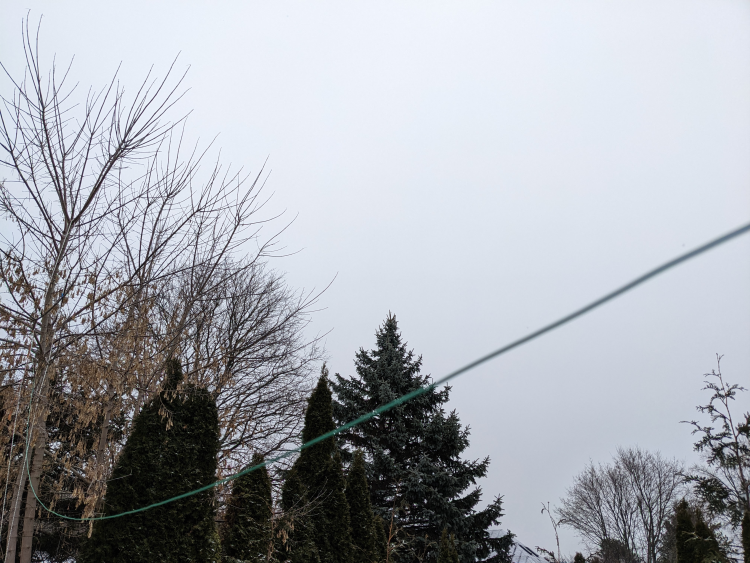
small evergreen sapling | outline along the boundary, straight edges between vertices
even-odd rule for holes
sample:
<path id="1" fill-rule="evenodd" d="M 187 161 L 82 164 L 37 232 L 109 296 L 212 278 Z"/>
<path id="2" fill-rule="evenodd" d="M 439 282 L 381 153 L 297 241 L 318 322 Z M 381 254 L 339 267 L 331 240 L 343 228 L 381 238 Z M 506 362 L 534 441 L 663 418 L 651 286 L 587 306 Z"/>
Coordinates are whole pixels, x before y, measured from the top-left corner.
<path id="1" fill-rule="evenodd" d="M 273 533 L 272 526 L 272 487 L 267 468 L 264 466 L 250 473 L 241 476 L 234 481 L 228 503 L 222 537 L 222 550 L 227 561 L 240 561 L 250 563 L 259 563 L 267 561 Z M 256 452 L 251 460 L 252 467 L 264 463 L 264 457 Z"/>
<path id="2" fill-rule="evenodd" d="M 708 390 L 713 392 L 708 404 L 696 408 L 701 412 L 710 416 L 711 424 L 705 425 L 696 421 L 689 421 L 693 428 L 693 433 L 701 437 L 694 445 L 695 450 L 706 455 L 706 466 L 688 477 L 688 481 L 694 484 L 695 491 L 701 499 L 710 509 L 712 513 L 722 518 L 735 530 L 740 526 L 741 522 L 750 506 L 748 496 L 750 487 L 750 412 L 741 415 L 732 409 L 738 393 L 747 390 L 738 384 L 732 384 L 724 379 L 720 366 L 721 356 L 717 356 L 717 368 L 706 375 L 704 390 Z"/>

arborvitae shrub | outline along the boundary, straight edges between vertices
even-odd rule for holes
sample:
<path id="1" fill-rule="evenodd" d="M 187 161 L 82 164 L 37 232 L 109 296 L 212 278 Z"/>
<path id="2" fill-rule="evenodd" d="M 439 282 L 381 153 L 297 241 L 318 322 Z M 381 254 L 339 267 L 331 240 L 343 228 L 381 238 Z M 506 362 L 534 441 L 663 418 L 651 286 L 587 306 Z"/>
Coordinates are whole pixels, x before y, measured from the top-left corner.
<path id="1" fill-rule="evenodd" d="M 447 529 L 444 528 L 441 535 L 437 563 L 459 563 L 459 559 L 454 536 L 448 534 Z"/>
<path id="2" fill-rule="evenodd" d="M 225 559 L 254 563 L 266 562 L 272 540 L 272 517 L 273 513 L 272 500 L 272 487 L 267 468 L 264 466 L 234 480 L 226 512 L 224 525 L 222 529 L 222 549 Z M 252 459 L 251 465 L 255 466 L 264 463 L 264 457 L 256 453 Z"/>
<path id="3" fill-rule="evenodd" d="M 322 563 L 351 563 L 352 545 L 348 503 L 345 494 L 345 482 L 340 458 L 337 452 L 333 438 L 329 438 L 302 450 L 289 475 L 300 484 L 285 484 L 286 504 L 298 505 L 298 511 L 307 513 L 298 517 L 296 521 L 304 527 L 303 537 L 298 539 L 297 524 L 295 524 L 288 551 L 290 560 L 296 560 L 299 548 L 309 553 L 311 540 Z M 334 429 L 330 391 L 327 378 L 327 368 L 323 366 L 321 377 L 308 402 L 302 436 L 306 443 Z"/>
<path id="4" fill-rule="evenodd" d="M 282 488 L 281 503 L 284 514 L 281 523 L 279 536 L 275 539 L 280 560 L 292 563 L 317 563 L 321 561 L 315 541 L 315 523 L 311 513 L 316 508 L 308 499 L 305 488 L 300 479 L 296 470 L 292 468 L 286 475 Z"/>
<path id="5" fill-rule="evenodd" d="M 346 497 L 349 505 L 352 534 L 353 554 L 352 563 L 372 563 L 378 560 L 383 548 L 378 549 L 377 541 L 385 541 L 377 527 L 382 527 L 382 521 L 374 515 L 371 506 L 369 488 L 366 477 L 365 464 L 362 452 L 358 450 L 355 454 L 347 476 Z"/>
<path id="6" fill-rule="evenodd" d="M 578 552 L 577 552 L 574 557 L 574 563 L 586 563 L 586 560 L 582 553 Z"/>
<path id="7" fill-rule="evenodd" d="M 695 510 L 695 555 L 696 563 L 706 563 L 719 561 L 723 559 L 720 547 L 714 533 L 704 520 L 701 509 Z"/>
<path id="8" fill-rule="evenodd" d="M 376 554 L 376 562 L 385 563 L 387 559 L 388 539 L 385 530 L 385 524 L 383 520 L 380 516 L 376 515 L 374 517 L 375 540 Z"/>
<path id="9" fill-rule="evenodd" d="M 692 519 L 691 511 L 687 501 L 684 499 L 677 504 L 675 511 L 675 536 L 677 559 L 677 563 L 696 563 L 695 542 L 695 528 Z"/>
<path id="10" fill-rule="evenodd" d="M 178 360 L 170 360 L 167 364 L 167 385 L 134 419 L 132 431 L 117 461 L 104 498 L 104 513 L 110 515 L 143 507 L 209 484 L 215 480 L 219 442 L 218 414 L 214 399 L 206 390 L 189 386 L 179 392 L 175 390 L 182 375 Z M 218 535 L 215 524 L 214 491 L 210 489 L 193 496 L 142 512 L 109 520 L 95 521 L 90 538 L 83 547 L 78 563 L 152 563 L 156 561 L 168 563 L 214 563 L 219 561 L 220 551 Z"/>

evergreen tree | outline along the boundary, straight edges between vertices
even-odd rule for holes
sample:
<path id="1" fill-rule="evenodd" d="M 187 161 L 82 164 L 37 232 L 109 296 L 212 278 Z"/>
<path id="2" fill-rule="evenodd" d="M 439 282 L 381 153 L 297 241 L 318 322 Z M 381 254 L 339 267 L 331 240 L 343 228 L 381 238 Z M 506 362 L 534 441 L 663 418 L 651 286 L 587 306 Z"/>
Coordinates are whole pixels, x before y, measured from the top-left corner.
<path id="1" fill-rule="evenodd" d="M 385 541 L 381 534 L 382 526 L 382 521 L 373 514 L 370 500 L 369 487 L 367 482 L 365 464 L 362 452 L 358 450 L 354 453 L 354 457 L 347 477 L 346 496 L 350 511 L 350 519 L 352 532 L 353 554 L 353 563 L 373 563 L 378 560 L 382 549 L 377 545 L 378 541 Z"/>
<path id="2" fill-rule="evenodd" d="M 469 430 L 462 427 L 455 411 L 447 414 L 442 406 L 448 401 L 450 387 L 432 389 L 342 434 L 342 440 L 351 449 L 362 449 L 365 453 L 373 509 L 389 523 L 393 512 L 395 528 L 400 531 L 397 541 L 402 547 L 397 555 L 398 563 L 411 562 L 424 555 L 426 561 L 436 561 L 442 529 L 447 528 L 455 531 L 458 555 L 464 563 L 488 557 L 494 552 L 493 561 L 507 561 L 512 536 L 491 539 L 487 529 L 498 524 L 502 514 L 501 499 L 497 498 L 481 511 L 475 509 L 481 497 L 481 489 L 475 486 L 476 480 L 486 475 L 490 459 L 466 461 L 459 458 L 469 444 Z M 431 383 L 430 376 L 420 374 L 422 360 L 402 343 L 395 316 L 390 315 L 376 334 L 376 349 L 370 352 L 360 349 L 355 358 L 357 377 L 345 378 L 338 375 L 332 387 L 336 394 L 334 413 L 339 425 L 353 420 L 398 397 Z"/>
<path id="3" fill-rule="evenodd" d="M 677 504 L 675 511 L 675 536 L 677 559 L 677 563 L 697 563 L 695 551 L 695 528 L 692 519 L 691 511 L 687 501 L 684 499 Z"/>
<path id="4" fill-rule="evenodd" d="M 241 561 L 249 563 L 259 563 L 267 560 L 269 546 L 272 540 L 272 487 L 267 468 L 264 466 L 249 473 L 241 476 L 233 482 L 232 490 L 228 503 L 222 537 L 222 551 L 227 561 Z M 264 463 L 264 457 L 257 453 L 253 456 L 251 465 L 256 466 Z"/>
<path id="5" fill-rule="evenodd" d="M 698 508 L 695 512 L 695 555 L 696 563 L 712 563 L 723 559 L 720 547 L 714 533 L 707 524 L 704 519 L 701 510 Z"/>
<path id="6" fill-rule="evenodd" d="M 143 507 L 209 484 L 215 479 L 219 441 L 218 416 L 214 399 L 206 390 L 188 386 L 179 393 L 176 388 L 183 375 L 178 360 L 169 360 L 167 364 L 167 385 L 134 419 L 132 431 L 115 466 L 104 500 L 105 514 L 115 514 Z M 184 499 L 138 513 L 109 520 L 95 521 L 91 537 L 82 548 L 80 563 L 151 563 L 155 561 L 167 563 L 213 563 L 219 560 L 219 540 L 214 521 L 214 493 L 211 489 Z"/>
<path id="7" fill-rule="evenodd" d="M 574 555 L 574 559 L 573 563 L 586 563 L 586 560 L 582 553 L 578 552 Z"/>
<path id="8" fill-rule="evenodd" d="M 277 550 L 282 560 L 291 563 L 320 563 L 321 559 L 315 541 L 315 523 L 311 514 L 315 508 L 309 499 L 295 467 L 287 473 L 282 489 L 281 503 L 284 513 L 281 534 Z"/>
<path id="9" fill-rule="evenodd" d="M 292 477 L 299 480 L 299 484 L 288 487 L 287 496 L 290 503 L 310 503 L 306 533 L 312 532 L 312 539 L 321 563 L 350 563 L 352 555 L 352 544 L 349 509 L 345 493 L 345 482 L 340 458 L 333 438 L 329 438 L 303 450 L 292 468 Z M 321 377 L 309 400 L 302 434 L 303 442 L 306 443 L 334 429 L 332 411 L 331 392 L 328 385 L 328 369 L 323 365 Z M 293 493 L 292 488 L 299 489 Z M 305 550 L 309 547 L 305 542 Z"/>
<path id="10" fill-rule="evenodd" d="M 750 563 L 750 510 L 746 510 L 741 524 L 741 539 L 743 551 L 744 563 Z"/>
<path id="11" fill-rule="evenodd" d="M 385 531 L 385 525 L 383 520 L 377 513 L 374 517 L 375 539 L 375 547 L 376 561 L 383 563 L 388 559 L 387 554 L 388 542 Z"/>
<path id="12" fill-rule="evenodd" d="M 444 528 L 440 540 L 439 553 L 437 563 L 459 563 L 458 551 L 456 550 L 455 539 L 453 535 L 448 535 L 447 529 Z"/>

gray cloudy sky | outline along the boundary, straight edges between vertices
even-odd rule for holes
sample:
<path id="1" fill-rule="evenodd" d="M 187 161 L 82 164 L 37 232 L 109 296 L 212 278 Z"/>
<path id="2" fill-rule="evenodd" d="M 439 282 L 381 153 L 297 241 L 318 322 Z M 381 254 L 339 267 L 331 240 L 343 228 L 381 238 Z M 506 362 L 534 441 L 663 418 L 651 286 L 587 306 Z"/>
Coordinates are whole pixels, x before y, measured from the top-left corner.
<path id="1" fill-rule="evenodd" d="M 315 318 L 314 330 L 325 332 L 331 370 L 351 375 L 357 347 L 372 347 L 374 332 L 390 310 L 398 316 L 404 336 L 437 377 L 596 297 L 678 253 L 750 220 L 750 4 L 747 0 L 411 2 L 180 1 L 68 2 L 1 0 L 0 56 L 11 69 L 20 65 L 20 25 L 28 10 L 33 23 L 42 15 L 42 52 L 65 62 L 75 54 L 73 75 L 83 86 L 104 84 L 122 60 L 122 81 L 133 89 L 153 63 L 160 76 L 179 51 L 178 70 L 191 66 L 186 82 L 191 88 L 180 107 L 190 111 L 189 133 L 208 142 L 217 133 L 223 160 L 256 172 L 269 154 L 268 215 L 286 209 L 285 219 L 298 218 L 281 238 L 294 256 L 276 261 L 296 287 L 323 287 L 336 275 Z M 715 353 L 724 353 L 723 371 L 730 380 L 750 384 L 750 237 L 745 237 L 675 270 L 581 320 L 455 380 L 451 404 L 472 429 L 471 456 L 492 456 L 489 476 L 482 483 L 486 496 L 505 495 L 504 523 L 526 544 L 553 547 L 554 536 L 539 503 L 556 502 L 587 460 L 606 461 L 618 446 L 639 445 L 693 462 L 690 431 L 678 421 L 695 416 L 694 406 L 706 398 L 700 391 L 702 374 L 715 366 Z M 574 534 L 564 532 L 562 549 L 570 554 L 579 546 Z"/>

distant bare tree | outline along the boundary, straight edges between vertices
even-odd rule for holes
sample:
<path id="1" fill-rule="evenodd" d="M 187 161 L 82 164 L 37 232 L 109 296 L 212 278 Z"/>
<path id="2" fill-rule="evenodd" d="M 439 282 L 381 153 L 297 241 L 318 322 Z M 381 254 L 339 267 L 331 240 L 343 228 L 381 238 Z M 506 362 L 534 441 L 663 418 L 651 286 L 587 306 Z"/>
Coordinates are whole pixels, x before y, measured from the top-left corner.
<path id="1" fill-rule="evenodd" d="M 562 505 L 557 511 L 561 523 L 575 529 L 592 551 L 600 550 L 607 540 L 615 540 L 635 554 L 645 563 L 656 563 L 661 537 L 672 507 L 683 489 L 682 464 L 675 460 L 666 459 L 659 453 L 652 453 L 636 448 L 619 448 L 613 462 L 608 465 L 595 466 L 592 462 L 575 478 L 575 482 L 561 501 Z"/>
<path id="2" fill-rule="evenodd" d="M 658 452 L 654 454 L 637 448 L 618 449 L 617 462 L 621 464 L 628 476 L 634 496 L 639 520 L 639 553 L 645 550 L 647 563 L 655 563 L 665 523 L 669 517 L 674 503 L 683 489 L 682 463 L 664 458 Z"/>
<path id="3" fill-rule="evenodd" d="M 635 511 L 632 505 L 630 496 L 626 493 L 626 477 L 622 469 L 615 466 L 597 466 L 591 463 L 575 478 L 573 486 L 567 490 L 567 495 L 561 501 L 563 507 L 556 509 L 562 524 L 572 527 L 577 532 L 592 551 L 599 548 L 603 540 L 610 537 L 619 539 L 631 547 L 635 544 Z"/>

